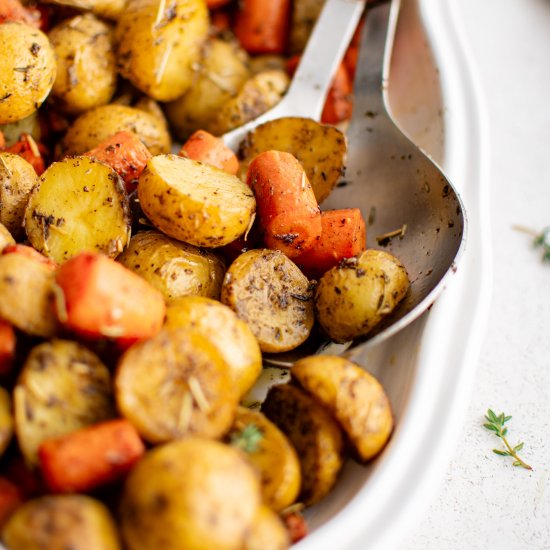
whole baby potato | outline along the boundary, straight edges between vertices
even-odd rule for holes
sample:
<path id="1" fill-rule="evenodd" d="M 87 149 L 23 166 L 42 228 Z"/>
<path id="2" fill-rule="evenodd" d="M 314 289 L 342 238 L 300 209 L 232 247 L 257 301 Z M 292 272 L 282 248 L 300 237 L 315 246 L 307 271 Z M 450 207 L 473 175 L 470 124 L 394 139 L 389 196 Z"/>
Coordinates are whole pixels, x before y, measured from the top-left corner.
<path id="1" fill-rule="evenodd" d="M 117 75 L 114 52 L 114 40 L 112 28 L 91 14 L 85 14 L 64 20 L 50 31 L 49 37 L 55 51 L 58 69 L 52 92 L 63 110 L 72 114 L 78 114 L 94 107 L 108 103 L 115 92 Z"/>
<path id="2" fill-rule="evenodd" d="M 118 47 L 117 57 L 120 73 L 148 96 L 161 101 L 173 100 L 182 95 L 191 86 L 193 78 L 192 65 L 199 60 L 201 46 L 208 33 L 208 13 L 205 0 L 175 0 L 171 2 L 160 2 L 156 0 L 129 0 L 118 21 L 116 32 Z"/>
<path id="3" fill-rule="evenodd" d="M 56 75 L 56 63 L 54 51 L 46 35 L 39 30 L 24 23 L 18 22 L 7 22 L 0 24 L 0 124 L 11 123 L 25 118 L 38 109 L 51 91 Z"/>
<path id="4" fill-rule="evenodd" d="M 242 550 L 244 540 L 254 521 L 261 502 L 259 481 L 253 469 L 239 451 L 219 442 L 191 437 L 184 440 L 170 443 L 148 452 L 129 474 L 124 490 L 121 511 L 121 527 L 124 540 L 129 550 L 150 550 L 154 549 L 171 550 Z"/>
<path id="5" fill-rule="evenodd" d="M 346 259 L 323 275 L 316 290 L 314 301 L 317 319 L 328 336 L 335 342 L 343 343 L 368 334 L 383 318 L 391 312 L 404 297 L 410 284 L 406 270 L 399 260 L 387 252 L 370 249 L 353 258 Z"/>

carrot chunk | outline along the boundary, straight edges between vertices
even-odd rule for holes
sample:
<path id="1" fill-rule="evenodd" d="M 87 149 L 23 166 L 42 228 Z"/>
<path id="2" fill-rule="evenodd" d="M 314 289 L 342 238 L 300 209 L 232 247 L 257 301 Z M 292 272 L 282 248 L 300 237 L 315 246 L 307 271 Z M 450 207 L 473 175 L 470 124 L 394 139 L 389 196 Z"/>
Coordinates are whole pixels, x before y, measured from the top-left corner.
<path id="1" fill-rule="evenodd" d="M 133 425 L 127 419 L 116 419 L 84 428 L 61 437 L 44 441 L 39 448 L 39 457 L 41 470 L 47 485 L 52 492 L 83 492 L 113 481 L 125 475 L 145 452 L 145 447 Z"/>
<path id="2" fill-rule="evenodd" d="M 210 13 L 211 35 L 216 36 L 230 29 L 231 27 L 231 18 L 228 12 L 224 10 L 216 10 Z"/>
<path id="3" fill-rule="evenodd" d="M 239 168 L 239 162 L 235 154 L 224 143 L 221 139 L 203 130 L 198 130 L 192 134 L 182 147 L 179 153 L 179 156 L 187 157 L 193 160 L 202 162 L 213 166 L 235 175 Z"/>
<path id="4" fill-rule="evenodd" d="M 55 261 L 47 257 L 39 252 L 35 249 L 30 246 L 25 245 L 18 243 L 5 246 L 2 250 L 2 255 L 11 254 L 13 253 L 22 255 L 35 260 L 45 265 L 52 270 L 57 269 L 58 265 Z"/>
<path id="5" fill-rule="evenodd" d="M 275 151 L 267 151 L 256 156 L 249 166 L 247 174 L 247 182 L 256 196 L 258 216 L 265 243 L 269 248 L 280 250 L 293 259 L 312 247 L 321 237 L 321 214 L 311 185 L 303 168 L 297 159 L 290 153 Z"/>
<path id="6" fill-rule="evenodd" d="M 62 296 L 57 296 L 56 303 L 57 315 L 62 324 L 78 334 L 94 339 L 100 339 L 106 337 L 125 342 L 131 342 L 150 337 L 160 330 L 165 316 L 165 304 L 162 294 L 142 278 L 105 255 L 84 252 L 74 257 L 61 266 L 56 273 L 56 281 L 62 292 Z"/>
<path id="7" fill-rule="evenodd" d="M 283 515 L 282 518 L 285 525 L 289 534 L 290 541 L 293 544 L 301 540 L 308 535 L 308 526 L 303 516 L 298 512 L 292 512 Z"/>
<path id="8" fill-rule="evenodd" d="M 321 118 L 321 122 L 329 124 L 336 124 L 351 117 L 352 109 L 352 86 L 349 74 L 345 64 L 341 62 L 333 78 L 325 103 Z"/>
<path id="9" fill-rule="evenodd" d="M 232 0 L 206 0 L 207 7 L 210 9 L 215 9 L 224 6 L 230 2 Z"/>
<path id="10" fill-rule="evenodd" d="M 17 486 L 9 480 L 4 477 L 0 477 L 0 530 L 1 530 L 11 515 L 24 501 L 23 494 Z"/>
<path id="11" fill-rule="evenodd" d="M 309 250 L 294 259 L 298 266 L 310 277 L 318 277 L 333 267 L 339 264 L 341 260 L 355 256 L 366 249 L 366 236 L 365 223 L 360 210 L 356 208 L 325 211 L 321 213 L 322 234 L 318 242 Z"/>
<path id="12" fill-rule="evenodd" d="M 0 376 L 4 377 L 10 374 L 11 370 L 12 370 L 16 347 L 16 336 L 15 331 L 12 325 L 6 321 L 0 319 Z"/>
<path id="13" fill-rule="evenodd" d="M 19 138 L 19 140 L 11 146 L 5 149 L 6 152 L 19 155 L 32 165 L 39 177 L 44 171 L 45 167 L 44 155 L 47 154 L 47 150 L 44 145 L 35 141 L 32 136 L 24 132 Z"/>
<path id="14" fill-rule="evenodd" d="M 290 14 L 290 0 L 242 0 L 236 19 L 235 34 L 244 49 L 253 54 L 283 54 L 286 48 Z"/>
<path id="15" fill-rule="evenodd" d="M 0 0 L 0 24 L 10 21 L 22 22 L 38 28 L 40 25 L 40 13 L 35 10 L 25 8 L 19 0 Z"/>
<path id="16" fill-rule="evenodd" d="M 136 189 L 137 180 L 152 155 L 135 133 L 126 131 L 120 131 L 99 144 L 98 146 L 84 154 L 107 164 L 117 172 L 124 181 L 127 192 L 129 193 Z"/>

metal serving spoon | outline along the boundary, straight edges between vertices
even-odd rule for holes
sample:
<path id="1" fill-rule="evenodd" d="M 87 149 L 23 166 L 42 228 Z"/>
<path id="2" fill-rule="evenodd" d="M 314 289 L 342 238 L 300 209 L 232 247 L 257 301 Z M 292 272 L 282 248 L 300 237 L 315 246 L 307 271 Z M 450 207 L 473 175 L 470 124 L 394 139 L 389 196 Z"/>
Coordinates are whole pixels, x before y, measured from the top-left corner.
<path id="1" fill-rule="evenodd" d="M 360 207 L 367 222 L 367 247 L 386 250 L 396 256 L 405 266 L 411 280 L 410 290 L 397 309 L 363 339 L 343 345 L 323 341 L 318 335 L 313 335 L 303 346 L 285 354 L 264 356 L 265 363 L 286 368 L 300 357 L 314 353 L 341 353 L 350 347 L 350 353 L 375 344 L 393 335 L 426 311 L 443 289 L 449 276 L 455 269 L 456 262 L 464 246 L 466 230 L 466 221 L 463 204 L 452 185 L 437 165 L 421 150 L 407 138 L 394 122 L 387 108 L 387 88 L 391 54 L 400 4 L 399 0 L 369 4 L 362 34 L 354 88 L 354 112 L 347 134 L 349 140 L 345 185 L 335 191 L 324 205 L 330 208 Z"/>
<path id="2" fill-rule="evenodd" d="M 366 0 L 326 0 L 287 92 L 281 101 L 274 107 L 262 115 L 222 136 L 224 143 L 234 151 L 237 151 L 241 142 L 249 131 L 268 121 L 284 117 L 304 117 L 319 120 L 332 78 L 346 51 L 366 3 Z"/>

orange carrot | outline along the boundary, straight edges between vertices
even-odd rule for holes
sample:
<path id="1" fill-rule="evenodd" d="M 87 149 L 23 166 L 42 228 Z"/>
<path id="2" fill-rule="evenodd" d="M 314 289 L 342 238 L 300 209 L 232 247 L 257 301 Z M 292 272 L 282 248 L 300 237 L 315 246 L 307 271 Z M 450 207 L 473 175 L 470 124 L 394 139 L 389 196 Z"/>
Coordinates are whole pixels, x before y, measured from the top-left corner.
<path id="1" fill-rule="evenodd" d="M 56 281 L 62 292 L 56 294 L 56 307 L 58 318 L 63 325 L 78 334 L 93 339 L 110 338 L 124 342 L 133 342 L 153 335 L 161 329 L 165 313 L 165 304 L 162 294 L 142 278 L 118 263 L 104 255 L 84 252 L 74 257 L 61 266 L 56 273 Z"/>
<path id="2" fill-rule="evenodd" d="M 6 145 L 4 133 L 0 130 L 0 150 L 5 148 Z"/>
<path id="3" fill-rule="evenodd" d="M 133 425 L 127 419 L 115 419 L 81 429 L 61 437 L 44 441 L 40 446 L 38 452 L 41 470 L 48 487 L 52 492 L 83 492 L 113 481 L 124 476 L 145 452 L 145 447 Z"/>
<path id="4" fill-rule="evenodd" d="M 44 264 L 53 271 L 53 270 L 57 269 L 58 265 L 55 261 L 45 256 L 30 246 L 25 245 L 17 243 L 18 244 L 12 244 L 5 246 L 2 250 L 2 255 L 9 254 L 13 253 L 20 254 Z"/>
<path id="5" fill-rule="evenodd" d="M 47 152 L 46 147 L 42 144 L 35 141 L 32 136 L 24 132 L 19 138 L 19 140 L 11 146 L 5 149 L 6 152 L 19 155 L 30 163 L 36 171 L 37 175 L 41 175 L 45 169 L 45 162 L 43 157 Z"/>
<path id="6" fill-rule="evenodd" d="M 25 8 L 18 0 L 0 0 L 0 24 L 10 21 L 16 21 L 23 22 L 35 27 L 40 27 L 40 14 L 37 10 Z"/>
<path id="7" fill-rule="evenodd" d="M 322 232 L 320 240 L 309 250 L 305 252 L 295 259 L 296 264 L 310 277 L 318 277 L 333 267 L 339 264 L 342 259 L 353 257 L 366 249 L 366 237 L 365 224 L 360 210 L 356 208 L 346 209 L 325 211 L 321 213 Z"/>
<path id="8" fill-rule="evenodd" d="M 255 194 L 259 220 L 265 243 L 269 248 L 281 250 L 290 258 L 294 258 L 313 247 L 321 235 L 321 214 L 312 188 L 306 174 L 298 160 L 290 153 L 275 151 L 267 151 L 256 156 L 249 166 L 247 174 L 247 182 Z"/>
<path id="9" fill-rule="evenodd" d="M 223 32 L 229 30 L 231 26 L 231 20 L 230 16 L 228 12 L 224 10 L 216 10 L 210 13 L 211 34 L 218 35 Z"/>
<path id="10" fill-rule="evenodd" d="M 83 155 L 92 157 L 111 166 L 123 179 L 128 193 L 136 189 L 136 181 L 143 170 L 147 162 L 152 155 L 136 134 L 126 131 L 121 131 L 108 138 L 93 149 Z"/>
<path id="11" fill-rule="evenodd" d="M 231 0 L 206 0 L 207 7 L 210 9 L 214 9 L 219 8 L 228 4 Z"/>
<path id="12" fill-rule="evenodd" d="M 0 319 L 0 376 L 4 377 L 10 374 L 12 368 L 15 355 L 16 343 L 16 336 L 15 331 L 12 325 L 6 321 Z"/>
<path id="13" fill-rule="evenodd" d="M 298 512 L 290 512 L 282 516 L 282 519 L 287 529 L 291 543 L 293 544 L 303 539 L 308 533 L 308 526 L 303 516 Z"/>
<path id="14" fill-rule="evenodd" d="M 342 121 L 350 118 L 352 110 L 352 84 L 346 67 L 342 62 L 332 80 L 331 87 L 328 93 L 322 114 L 321 121 L 328 124 L 336 124 Z"/>
<path id="15" fill-rule="evenodd" d="M 214 166 L 235 175 L 239 168 L 239 162 L 235 154 L 224 143 L 221 139 L 203 130 L 198 130 L 192 134 L 182 147 L 178 155 L 182 156 Z"/>
<path id="16" fill-rule="evenodd" d="M 290 0 L 241 0 L 234 31 L 237 38 L 244 49 L 253 54 L 283 54 L 286 48 L 290 14 Z"/>
<path id="17" fill-rule="evenodd" d="M 0 477 L 0 530 L 1 530 L 11 515 L 17 508 L 23 504 L 24 500 L 23 495 L 17 486 L 5 477 Z"/>
<path id="18" fill-rule="evenodd" d="M 358 47 L 351 45 L 348 49 L 345 54 L 343 62 L 346 67 L 351 82 L 353 82 L 355 75 L 358 57 L 358 51 L 359 53 Z"/>

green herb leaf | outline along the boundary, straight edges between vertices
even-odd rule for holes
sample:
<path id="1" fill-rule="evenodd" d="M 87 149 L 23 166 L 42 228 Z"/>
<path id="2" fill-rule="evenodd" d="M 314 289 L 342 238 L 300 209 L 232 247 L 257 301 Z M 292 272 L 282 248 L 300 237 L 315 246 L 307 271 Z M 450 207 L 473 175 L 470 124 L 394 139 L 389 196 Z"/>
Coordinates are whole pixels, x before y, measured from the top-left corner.
<path id="1" fill-rule="evenodd" d="M 264 437 L 260 428 L 252 423 L 246 425 L 242 430 L 233 432 L 230 437 L 230 444 L 248 453 L 253 453 L 257 451 L 260 443 Z"/>
<path id="2" fill-rule="evenodd" d="M 506 451 L 499 450 L 497 449 L 493 449 L 493 452 L 498 455 L 503 456 L 509 456 L 509 453 Z"/>

